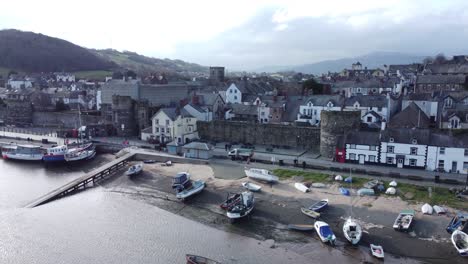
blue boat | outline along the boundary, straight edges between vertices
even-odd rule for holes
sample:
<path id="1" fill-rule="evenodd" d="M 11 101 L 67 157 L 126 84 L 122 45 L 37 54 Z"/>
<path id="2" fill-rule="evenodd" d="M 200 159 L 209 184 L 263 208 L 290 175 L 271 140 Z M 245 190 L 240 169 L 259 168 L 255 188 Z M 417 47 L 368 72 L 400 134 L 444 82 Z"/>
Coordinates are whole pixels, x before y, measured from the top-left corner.
<path id="1" fill-rule="evenodd" d="M 352 183 L 352 177 L 351 176 L 346 178 L 345 177 L 344 182 L 348 183 Z"/>
<path id="2" fill-rule="evenodd" d="M 446 231 L 450 234 L 451 234 L 456 230 L 464 231 L 468 231 L 468 213 L 466 213 L 458 212 L 456 216 L 454 216 L 447 226 Z"/>
<path id="3" fill-rule="evenodd" d="M 341 193 L 342 194 L 346 196 L 349 196 L 350 195 L 350 191 L 346 188 L 341 187 L 340 189 L 339 187 L 339 189 Z"/>
<path id="4" fill-rule="evenodd" d="M 322 200 L 310 206 L 308 209 L 313 211 L 318 212 L 322 210 L 328 206 L 328 204 L 329 200 L 327 199 L 322 199 Z"/>
<path id="5" fill-rule="evenodd" d="M 68 149 L 69 148 L 65 145 L 60 145 L 62 146 L 58 146 L 52 147 L 47 149 L 47 153 L 43 156 L 42 160 L 47 163 L 52 162 L 64 162 L 65 160 L 65 154 L 67 153 Z"/>
<path id="6" fill-rule="evenodd" d="M 314 224 L 316 231 L 320 238 L 322 242 L 327 243 L 327 242 L 331 244 L 332 245 L 334 245 L 336 238 L 336 237 L 328 224 L 322 221 L 316 221 Z"/>

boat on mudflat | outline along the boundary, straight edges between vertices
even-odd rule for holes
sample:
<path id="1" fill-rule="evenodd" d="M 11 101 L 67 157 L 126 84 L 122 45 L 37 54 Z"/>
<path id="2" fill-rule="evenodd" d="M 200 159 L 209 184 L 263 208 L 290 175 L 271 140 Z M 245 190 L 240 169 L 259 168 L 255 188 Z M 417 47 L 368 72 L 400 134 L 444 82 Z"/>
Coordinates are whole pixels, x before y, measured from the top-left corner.
<path id="1" fill-rule="evenodd" d="M 221 263 L 211 259 L 201 256 L 194 255 L 190 254 L 186 254 L 186 258 L 187 264 L 221 264 Z"/>
<path id="2" fill-rule="evenodd" d="M 459 230 L 457 230 L 452 233 L 451 239 L 454 246 L 457 250 L 460 255 L 460 256 L 467 257 L 468 257 L 468 235 L 465 233 Z"/>
<path id="3" fill-rule="evenodd" d="M 343 226 L 343 232 L 345 237 L 350 243 L 354 245 L 358 244 L 362 236 L 362 229 L 358 222 L 350 217 L 345 221 L 345 222 Z"/>
<path id="4" fill-rule="evenodd" d="M 264 181 L 271 183 L 274 183 L 279 181 L 279 178 L 273 174 L 269 171 L 265 169 L 261 169 L 253 168 L 247 169 L 246 167 L 245 172 L 246 176 L 253 179 L 257 180 Z"/>
<path id="5" fill-rule="evenodd" d="M 139 174 L 143 169 L 143 164 L 134 164 L 136 165 L 132 165 L 125 173 L 127 176 L 131 176 Z"/>
<path id="6" fill-rule="evenodd" d="M 239 202 L 231 207 L 230 206 L 227 210 L 227 217 L 233 221 L 240 218 L 244 217 L 250 214 L 254 207 L 255 201 L 255 200 L 254 196 L 252 192 L 247 191 L 241 193 L 241 198 Z"/>
<path id="7" fill-rule="evenodd" d="M 306 193 L 310 191 L 310 190 L 307 186 L 302 183 L 296 182 L 294 185 L 296 189 L 297 189 L 302 192 Z"/>
<path id="8" fill-rule="evenodd" d="M 327 242 L 331 244 L 332 245 L 334 245 L 336 238 L 336 237 L 330 227 L 326 222 L 320 221 L 316 221 L 314 224 L 315 229 L 320 238 L 322 242 L 327 243 Z"/>
<path id="9" fill-rule="evenodd" d="M 303 207 L 302 206 L 301 211 L 302 213 L 306 215 L 315 219 L 318 219 L 316 218 L 320 217 L 320 213 L 317 212 Z"/>
<path id="10" fill-rule="evenodd" d="M 46 153 L 43 157 L 43 161 L 47 163 L 52 162 L 64 162 L 65 160 L 65 154 L 67 153 L 68 149 L 67 145 L 60 145 L 62 146 L 57 146 L 49 148 L 46 149 Z"/>
<path id="11" fill-rule="evenodd" d="M 457 215 L 452 218 L 448 225 L 446 229 L 446 231 L 450 234 L 457 230 L 468 232 L 468 213 L 466 213 L 458 212 Z"/>
<path id="12" fill-rule="evenodd" d="M 44 155 L 44 151 L 41 147 L 37 146 L 29 145 L 16 145 L 12 146 L 7 146 L 2 148 L 2 157 L 5 159 L 21 160 L 30 161 L 40 161 L 42 160 Z"/>
<path id="13" fill-rule="evenodd" d="M 64 157 L 65 161 L 69 162 L 73 162 L 87 160 L 94 158 L 96 154 L 96 152 L 93 148 L 89 149 L 73 148 L 75 149 L 70 149 L 65 153 Z"/>
<path id="14" fill-rule="evenodd" d="M 379 245 L 370 244 L 370 248 L 371 252 L 374 257 L 382 259 L 384 258 L 384 254 L 383 247 Z"/>
<path id="15" fill-rule="evenodd" d="M 226 210 L 231 207 L 237 204 L 238 203 L 240 203 L 241 198 L 241 194 L 239 193 L 228 193 L 227 196 L 226 200 L 221 204 L 220 203 L 220 207 L 224 210 Z"/>
<path id="16" fill-rule="evenodd" d="M 176 194 L 176 198 L 183 200 L 189 197 L 201 192 L 204 188 L 205 186 L 205 182 L 201 180 L 197 180 L 192 182 L 191 187 L 183 189 L 183 190 L 177 192 Z"/>
<path id="17" fill-rule="evenodd" d="M 314 211 L 318 212 L 326 208 L 327 207 L 328 207 L 329 200 L 327 199 L 322 199 L 322 200 L 310 206 L 308 209 Z"/>
<path id="18" fill-rule="evenodd" d="M 415 215 L 415 211 L 413 210 L 402 210 L 397 217 L 393 225 L 393 228 L 396 230 L 403 231 L 407 231 L 410 227 L 413 221 L 414 215 Z"/>
<path id="19" fill-rule="evenodd" d="M 349 189 L 342 187 L 339 188 L 340 193 L 346 196 L 350 196 L 350 192 Z"/>
<path id="20" fill-rule="evenodd" d="M 247 189 L 251 191 L 256 192 L 261 190 L 261 186 L 250 182 L 242 182 L 242 186 Z"/>

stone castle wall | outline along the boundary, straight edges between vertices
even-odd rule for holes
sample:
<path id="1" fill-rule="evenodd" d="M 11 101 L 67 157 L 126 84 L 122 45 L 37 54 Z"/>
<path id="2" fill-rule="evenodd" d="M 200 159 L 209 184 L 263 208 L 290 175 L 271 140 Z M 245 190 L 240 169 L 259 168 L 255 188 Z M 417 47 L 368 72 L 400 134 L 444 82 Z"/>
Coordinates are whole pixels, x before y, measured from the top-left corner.
<path id="1" fill-rule="evenodd" d="M 33 112 L 32 115 L 33 127 L 48 127 L 63 128 L 67 129 L 76 128 L 79 126 L 79 117 L 78 112 Z M 81 117 L 82 121 L 82 125 L 98 124 L 100 120 L 100 116 L 96 116 L 86 115 L 82 114 Z"/>
<path id="2" fill-rule="evenodd" d="M 320 152 L 322 156 L 328 158 L 332 158 L 335 156 L 335 152 L 339 137 L 345 135 L 349 131 L 359 128 L 361 120 L 361 111 L 322 111 L 321 114 L 320 142 Z"/>

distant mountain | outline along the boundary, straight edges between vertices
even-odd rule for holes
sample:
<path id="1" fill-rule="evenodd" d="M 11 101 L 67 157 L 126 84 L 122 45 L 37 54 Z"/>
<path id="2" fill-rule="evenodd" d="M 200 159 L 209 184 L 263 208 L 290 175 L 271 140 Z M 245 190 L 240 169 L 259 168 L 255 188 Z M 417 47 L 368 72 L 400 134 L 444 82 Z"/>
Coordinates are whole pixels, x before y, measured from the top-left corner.
<path id="1" fill-rule="evenodd" d="M 396 52 L 374 52 L 365 55 L 352 58 L 346 58 L 334 60 L 327 60 L 315 63 L 309 64 L 290 66 L 280 66 L 264 67 L 257 70 L 257 72 L 270 72 L 287 71 L 292 70 L 298 72 L 316 74 L 320 74 L 329 72 L 339 72 L 346 68 L 350 69 L 352 64 L 358 61 L 365 67 L 372 68 L 382 68 L 384 64 L 388 65 L 393 64 L 400 64 L 419 63 L 423 61 L 427 56 L 414 55 Z"/>
<path id="2" fill-rule="evenodd" d="M 0 67 L 25 72 L 43 72 L 66 71 L 97 70 L 109 70 L 118 66 L 114 63 L 103 59 L 86 49 L 64 40 L 43 35 L 31 32 L 25 32 L 11 29 L 13 30 L 0 30 Z"/>
<path id="3" fill-rule="evenodd" d="M 143 56 L 134 52 L 126 51 L 121 52 L 111 49 L 107 49 L 103 50 L 92 50 L 98 57 L 117 64 L 121 67 L 126 69 L 130 69 L 142 75 L 150 74 L 155 72 L 164 73 L 172 73 L 184 75 L 204 73 L 208 73 L 208 67 L 203 66 L 193 63 L 185 62 L 181 60 L 161 59 Z"/>

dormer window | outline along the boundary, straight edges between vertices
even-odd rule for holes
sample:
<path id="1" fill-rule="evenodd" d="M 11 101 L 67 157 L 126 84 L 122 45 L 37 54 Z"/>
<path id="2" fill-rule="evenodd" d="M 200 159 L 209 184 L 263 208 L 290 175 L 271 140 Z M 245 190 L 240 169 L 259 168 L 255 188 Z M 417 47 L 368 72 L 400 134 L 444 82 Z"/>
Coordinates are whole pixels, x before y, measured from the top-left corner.
<path id="1" fill-rule="evenodd" d="M 451 98 L 449 96 L 445 101 L 445 105 L 443 105 L 447 108 L 452 107 L 452 103 L 453 103 Z"/>
<path id="2" fill-rule="evenodd" d="M 328 108 L 333 107 L 333 103 L 332 102 L 328 102 L 327 107 L 330 107 Z"/>
<path id="3" fill-rule="evenodd" d="M 393 143 L 394 142 L 394 138 L 392 137 L 390 137 L 389 140 L 390 143 Z"/>
<path id="4" fill-rule="evenodd" d="M 412 144 L 417 144 L 417 140 L 416 139 L 412 139 Z"/>
<path id="5" fill-rule="evenodd" d="M 357 102 L 354 103 L 354 108 L 358 108 L 359 107 L 359 103 Z"/>
<path id="6" fill-rule="evenodd" d="M 309 101 L 308 106 L 311 107 L 312 105 L 311 101 L 310 103 Z"/>

